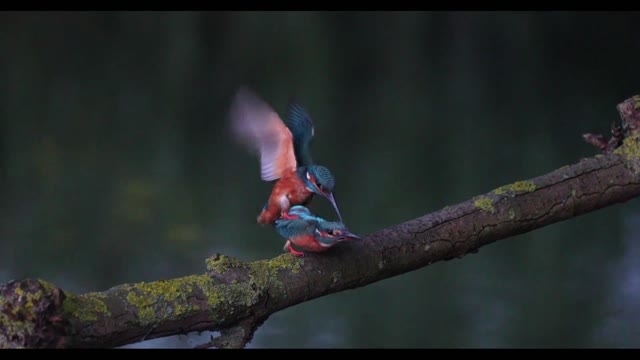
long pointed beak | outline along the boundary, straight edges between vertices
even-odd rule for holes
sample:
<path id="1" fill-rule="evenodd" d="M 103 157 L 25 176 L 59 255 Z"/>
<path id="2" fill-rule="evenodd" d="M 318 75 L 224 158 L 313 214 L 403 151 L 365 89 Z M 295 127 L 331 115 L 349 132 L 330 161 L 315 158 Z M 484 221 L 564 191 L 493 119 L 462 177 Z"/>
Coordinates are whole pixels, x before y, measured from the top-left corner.
<path id="1" fill-rule="evenodd" d="M 343 231 L 340 236 L 341 239 L 346 240 L 360 240 L 361 238 L 359 236 L 348 231 Z"/>
<path id="2" fill-rule="evenodd" d="M 342 218 L 335 200 L 333 193 L 324 193 L 325 197 L 329 200 L 336 212 L 339 218 L 340 222 L 343 222 Z"/>

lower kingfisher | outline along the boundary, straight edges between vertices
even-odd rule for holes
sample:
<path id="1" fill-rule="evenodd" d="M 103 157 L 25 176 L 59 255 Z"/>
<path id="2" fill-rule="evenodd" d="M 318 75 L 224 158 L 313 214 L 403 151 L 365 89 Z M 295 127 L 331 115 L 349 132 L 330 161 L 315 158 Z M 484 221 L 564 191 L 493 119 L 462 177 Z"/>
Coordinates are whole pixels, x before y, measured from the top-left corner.
<path id="1" fill-rule="evenodd" d="M 305 254 L 292 248 L 292 244 L 311 252 L 324 252 L 339 242 L 344 241 L 360 239 L 358 236 L 350 232 L 342 222 L 331 222 L 323 219 L 312 214 L 309 209 L 300 205 L 290 207 L 287 218 L 283 217 L 275 221 L 275 227 L 277 232 L 283 237 L 287 239 L 283 250 L 287 250 L 297 256 L 302 256 Z"/>
<path id="2" fill-rule="evenodd" d="M 281 217 L 288 219 L 289 207 L 297 205 L 308 205 L 315 194 L 321 195 L 329 200 L 342 222 L 341 216 L 333 194 L 335 183 L 334 177 L 326 167 L 313 164 L 309 151 L 310 144 L 314 131 L 311 119 L 301 107 L 295 104 L 290 104 L 287 125 L 282 121 L 277 113 L 264 101 L 245 87 L 241 87 L 236 94 L 231 107 L 230 114 L 231 130 L 237 141 L 260 155 L 261 177 L 265 182 L 276 180 L 269 198 L 257 220 L 258 224 L 272 224 Z"/>

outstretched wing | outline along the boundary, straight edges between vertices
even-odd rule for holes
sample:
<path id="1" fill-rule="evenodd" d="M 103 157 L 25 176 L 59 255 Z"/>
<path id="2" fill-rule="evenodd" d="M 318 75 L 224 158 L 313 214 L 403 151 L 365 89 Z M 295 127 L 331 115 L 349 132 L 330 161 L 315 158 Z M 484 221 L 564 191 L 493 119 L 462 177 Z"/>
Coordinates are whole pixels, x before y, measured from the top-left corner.
<path id="1" fill-rule="evenodd" d="M 293 138 L 294 151 L 298 166 L 305 166 L 313 164 L 310 152 L 310 145 L 314 135 L 314 130 L 311 118 L 301 106 L 295 103 L 290 103 L 288 110 L 288 114 L 286 123 L 292 134 Z"/>
<path id="2" fill-rule="evenodd" d="M 261 166 L 261 178 L 266 181 L 270 181 L 278 179 L 287 171 L 296 169 L 296 159 L 294 153 L 292 134 L 274 110 L 265 102 L 247 88 L 241 87 L 236 94 L 231 105 L 230 114 L 231 130 L 237 141 L 247 147 L 252 151 L 259 153 Z"/>

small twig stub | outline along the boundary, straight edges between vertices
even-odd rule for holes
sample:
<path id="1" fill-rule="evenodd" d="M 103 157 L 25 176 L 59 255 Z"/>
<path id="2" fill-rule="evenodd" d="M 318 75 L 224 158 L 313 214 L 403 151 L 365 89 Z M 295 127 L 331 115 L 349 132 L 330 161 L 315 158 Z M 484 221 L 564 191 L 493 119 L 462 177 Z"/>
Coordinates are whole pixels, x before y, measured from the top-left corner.
<path id="1" fill-rule="evenodd" d="M 617 109 L 621 118 L 621 125 L 619 125 L 614 121 L 611 125 L 611 136 L 608 141 L 603 134 L 599 134 L 588 133 L 582 135 L 584 140 L 597 148 L 604 153 L 610 153 L 622 145 L 624 138 L 628 137 L 631 133 L 636 133 L 640 126 L 640 95 L 636 95 L 617 105 Z"/>

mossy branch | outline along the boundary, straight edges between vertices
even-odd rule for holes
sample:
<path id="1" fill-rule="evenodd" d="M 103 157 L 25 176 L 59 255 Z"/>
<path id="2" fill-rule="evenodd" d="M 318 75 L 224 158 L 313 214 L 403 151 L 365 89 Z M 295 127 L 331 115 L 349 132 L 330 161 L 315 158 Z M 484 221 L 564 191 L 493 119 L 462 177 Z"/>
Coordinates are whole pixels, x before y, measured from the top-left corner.
<path id="1" fill-rule="evenodd" d="M 24 280 L 0 286 L 0 348 L 27 347 L 114 347 L 154 338 L 197 331 L 220 330 L 222 335 L 204 347 L 244 347 L 251 339 L 255 330 L 273 313 L 299 303 L 344 290 L 356 288 L 417 269 L 439 261 L 457 258 L 476 252 L 481 246 L 630 199 L 640 194 L 640 147 L 638 140 L 640 96 L 635 96 L 617 106 L 623 121 L 621 127 L 614 126 L 611 139 L 607 142 L 602 135 L 585 134 L 584 138 L 604 153 L 536 178 L 504 186 L 460 204 L 369 234 L 358 242 L 344 243 L 323 254 L 311 254 L 301 259 L 287 253 L 270 260 L 247 262 L 219 254 L 206 259 L 207 273 L 168 280 L 116 286 L 106 291 L 79 295 L 66 292 L 41 280 Z"/>

